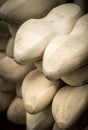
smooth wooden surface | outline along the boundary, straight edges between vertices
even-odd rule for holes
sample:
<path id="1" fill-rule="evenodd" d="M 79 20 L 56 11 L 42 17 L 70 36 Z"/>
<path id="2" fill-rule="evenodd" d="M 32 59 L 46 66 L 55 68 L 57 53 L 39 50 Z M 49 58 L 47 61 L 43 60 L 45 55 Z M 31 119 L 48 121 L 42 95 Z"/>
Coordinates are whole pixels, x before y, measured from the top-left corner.
<path id="1" fill-rule="evenodd" d="M 46 79 L 43 74 L 36 69 L 36 70 L 33 71 L 28 73 L 24 80 L 22 84 L 22 93 L 25 106 L 27 111 L 32 114 L 35 113 L 37 113 L 44 109 L 46 107 L 50 104 L 53 98 L 53 97 L 56 93 L 58 89 L 62 86 L 62 82 L 61 80 L 55 81 L 51 81 Z"/>
<path id="2" fill-rule="evenodd" d="M 63 34 L 67 34 L 71 32 L 73 27 L 77 20 L 81 15 L 81 11 L 80 7 L 75 4 L 68 3 L 70 4 L 64 4 L 55 8 L 51 10 L 47 16 L 41 19 L 30 19 L 22 24 L 18 30 L 15 38 L 14 49 L 14 57 L 17 62 L 21 64 L 24 64 L 31 63 L 31 62 L 39 60 L 43 55 L 44 52 L 47 46 L 50 42 L 56 35 Z M 71 10 L 70 12 L 68 11 Z"/>
<path id="3" fill-rule="evenodd" d="M 11 23 L 21 24 L 27 20 L 31 18 L 39 18 L 43 17 L 54 7 L 61 4 L 62 3 L 63 3 L 67 0 L 51 0 L 53 1 L 49 0 L 20 0 L 22 1 L 14 0 L 15 1 L 10 0 L 8 1 L 1 7 L 0 12 L 0 17 L 4 20 Z"/>
<path id="4" fill-rule="evenodd" d="M 55 79 L 53 80 L 59 79 L 59 78 L 68 74 L 82 67 L 87 64 L 88 46 L 88 41 L 87 43 L 88 35 L 88 14 L 87 14 L 85 15 L 84 15 L 78 19 L 72 31 L 69 35 L 63 34 L 65 35 L 58 35 L 54 38 L 51 41 L 46 48 L 43 57 L 43 72 L 45 76 L 49 79 Z"/>
<path id="5" fill-rule="evenodd" d="M 13 82 L 16 82 L 21 80 L 22 81 L 28 72 L 29 72 L 35 68 L 33 64 L 27 65 L 21 65 L 16 63 L 14 59 L 7 56 L 3 58 L 0 62 L 0 77 L 2 77 Z"/>
<path id="6" fill-rule="evenodd" d="M 66 129 L 73 125 L 80 117 L 88 107 L 88 92 L 87 94 L 88 89 L 88 85 L 84 85 L 84 86 L 77 87 L 73 87 L 67 86 L 61 88 L 56 94 L 53 100 L 52 107 L 52 112 L 54 119 L 56 122 L 59 128 L 63 129 L 61 130 Z"/>
<path id="7" fill-rule="evenodd" d="M 12 102 L 11 103 L 7 111 L 7 116 L 8 120 L 9 120 L 15 124 L 19 124 L 24 125 L 26 124 L 26 114 L 25 107 L 23 101 L 23 99 L 16 96 Z"/>
<path id="8" fill-rule="evenodd" d="M 16 125 L 12 123 L 7 120 L 6 115 L 1 116 L 0 114 L 0 130 L 26 130 L 26 126 L 22 125 Z M 88 11 L 88 0 L 83 0 L 85 8 L 85 13 L 87 13 Z M 68 0 L 68 2 L 73 2 L 75 0 Z M 88 128 L 86 129 L 87 130 L 88 130 Z M 2 1 L 3 1 L 4 0 L 2 0 Z M 86 120 L 86 117 L 85 118 Z"/>

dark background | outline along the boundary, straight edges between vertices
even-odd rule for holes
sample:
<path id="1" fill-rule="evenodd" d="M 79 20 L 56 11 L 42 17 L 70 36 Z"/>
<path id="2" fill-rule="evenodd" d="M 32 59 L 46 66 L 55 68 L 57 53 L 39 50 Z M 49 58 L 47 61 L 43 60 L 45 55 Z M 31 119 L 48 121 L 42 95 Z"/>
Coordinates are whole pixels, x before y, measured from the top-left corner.
<path id="1" fill-rule="evenodd" d="M 26 126 L 20 125 L 16 125 L 8 121 L 5 114 L 4 115 L 0 115 L 0 130 L 26 130 Z M 88 13 L 88 0 L 83 0 L 83 4 L 81 5 L 84 11 L 84 13 Z M 74 2 L 74 1 L 77 2 L 77 0 L 68 0 L 67 2 L 75 3 Z M 78 0 L 79 1 L 81 0 Z M 78 3 L 79 3 L 79 2 L 78 1 Z"/>
<path id="2" fill-rule="evenodd" d="M 5 112 L 3 115 L 0 115 L 0 130 L 26 130 L 26 126 L 24 125 L 17 125 L 8 121 L 6 117 L 6 116 Z"/>
<path id="3" fill-rule="evenodd" d="M 77 3 L 78 4 L 83 8 L 84 12 L 84 13 L 88 13 L 88 0 L 68 0 L 67 2 Z M 81 5 L 80 4 L 80 3 L 84 3 Z M 80 1 L 81 1 L 82 2 L 80 2 Z"/>

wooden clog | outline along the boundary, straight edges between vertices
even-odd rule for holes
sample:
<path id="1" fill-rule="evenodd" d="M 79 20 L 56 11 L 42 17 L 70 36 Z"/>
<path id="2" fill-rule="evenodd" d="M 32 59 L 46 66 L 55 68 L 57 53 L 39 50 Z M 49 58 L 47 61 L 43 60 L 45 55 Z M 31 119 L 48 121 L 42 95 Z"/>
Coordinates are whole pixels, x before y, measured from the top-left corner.
<path id="1" fill-rule="evenodd" d="M 24 64 L 39 60 L 40 60 L 43 55 L 43 53 L 45 49 L 51 40 L 52 39 L 57 35 L 60 34 L 67 34 L 71 32 L 73 27 L 77 20 L 81 15 L 81 10 L 79 6 L 69 3 L 71 4 L 64 4 L 55 8 L 45 17 L 41 19 L 32 19 L 27 21 L 23 24 L 20 27 L 17 32 L 15 39 L 14 52 L 14 57 L 17 62 L 21 64 Z M 72 11 L 69 11 L 70 10 Z"/>
<path id="2" fill-rule="evenodd" d="M 54 122 L 51 111 L 51 108 L 49 107 L 40 112 L 36 114 L 32 114 L 28 113 L 27 112 L 26 117 L 27 121 L 26 119 L 27 130 L 47 130 L 52 127 L 52 126 Z"/>
<path id="3" fill-rule="evenodd" d="M 62 81 L 60 80 L 52 82 L 54 81 L 51 81 L 47 80 L 42 73 L 37 70 L 33 70 L 35 71 L 30 72 L 25 78 L 22 84 L 22 93 L 25 106 L 27 112 L 28 111 L 30 113 L 37 113 L 44 109 L 44 108 L 50 104 L 54 96 L 57 91 L 61 86 L 62 85 Z"/>
<path id="4" fill-rule="evenodd" d="M 22 125 L 26 124 L 26 111 L 24 106 L 23 101 L 21 98 L 17 97 L 15 97 L 15 98 L 12 102 L 8 109 L 7 113 L 7 117 L 9 121 L 13 122 L 13 123 Z"/>
<path id="5" fill-rule="evenodd" d="M 53 1 L 49 0 L 23 0 L 19 1 L 17 0 L 11 1 L 13 0 L 7 0 L 2 6 L 0 10 L 0 17 L 5 21 L 11 23 L 17 24 L 21 24 L 27 20 L 31 18 L 39 18 L 43 17 L 54 7 L 61 4 L 62 3 L 63 3 L 67 0 L 51 0 Z"/>
<path id="6" fill-rule="evenodd" d="M 70 73 L 67 75 L 61 78 L 64 82 L 72 86 L 78 86 L 83 85 L 87 83 L 88 83 L 88 65 L 85 65 L 85 66 L 71 73 Z"/>
<path id="7" fill-rule="evenodd" d="M 0 77 L 13 82 L 16 82 L 21 80 L 22 81 L 28 72 L 29 72 L 35 68 L 33 64 L 21 65 L 16 63 L 14 59 L 7 56 L 3 58 L 0 62 Z"/>
<path id="8" fill-rule="evenodd" d="M 68 128 L 76 122 L 87 108 L 88 108 L 88 84 L 78 87 L 76 87 L 66 86 L 60 89 L 56 94 L 53 100 L 52 107 L 52 112 L 54 119 L 57 124 L 59 128 L 63 130 Z"/>
<path id="9" fill-rule="evenodd" d="M 69 35 L 59 35 L 54 38 L 47 47 L 44 53 L 43 60 L 43 72 L 45 76 L 49 79 L 55 80 L 68 74 L 82 67 L 87 64 L 88 64 L 88 32 L 88 14 L 87 14 L 79 18 L 72 31 Z"/>

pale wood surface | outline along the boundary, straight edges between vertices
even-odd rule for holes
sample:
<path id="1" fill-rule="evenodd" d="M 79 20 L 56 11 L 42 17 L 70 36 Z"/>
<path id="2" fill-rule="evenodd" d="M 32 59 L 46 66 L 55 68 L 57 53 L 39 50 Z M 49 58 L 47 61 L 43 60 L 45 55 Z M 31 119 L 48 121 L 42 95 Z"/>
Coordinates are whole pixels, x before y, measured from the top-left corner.
<path id="1" fill-rule="evenodd" d="M 61 86 L 62 85 L 62 81 L 61 80 L 55 81 L 50 81 L 46 79 L 42 73 L 37 70 L 33 70 L 35 71 L 30 72 L 25 78 L 22 84 L 22 93 L 24 102 L 26 109 L 29 113 L 37 113 L 44 109 L 46 107 L 50 104 L 53 98 L 53 97 L 57 91 Z"/>
<path id="2" fill-rule="evenodd" d="M 10 105 L 7 112 L 7 116 L 8 120 L 9 120 L 14 123 L 17 124 L 18 124 L 22 125 L 26 123 L 26 111 L 24 106 L 23 101 L 21 98 L 17 97 L 16 96 Z"/>

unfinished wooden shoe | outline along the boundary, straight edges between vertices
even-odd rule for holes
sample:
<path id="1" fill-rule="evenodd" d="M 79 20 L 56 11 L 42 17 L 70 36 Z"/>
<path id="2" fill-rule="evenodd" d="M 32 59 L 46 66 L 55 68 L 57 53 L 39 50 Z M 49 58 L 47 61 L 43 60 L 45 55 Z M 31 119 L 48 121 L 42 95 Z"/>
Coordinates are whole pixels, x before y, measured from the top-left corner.
<path id="1" fill-rule="evenodd" d="M 11 1 L 13 0 L 9 0 L 7 1 L 6 1 L 4 5 L 1 7 L 0 12 L 0 17 L 4 20 L 10 23 L 21 24 L 27 20 L 31 18 L 39 18 L 43 17 L 54 7 L 60 4 L 65 2 L 67 0 L 51 0 L 53 1 L 49 0 L 25 0 L 17 1 L 19 0 Z"/>
<path id="2" fill-rule="evenodd" d="M 88 108 L 75 123 L 67 129 L 65 130 L 84 130 L 85 127 L 88 126 Z M 53 130 L 62 130 L 57 126 L 56 122 L 53 127 Z"/>
<path id="3" fill-rule="evenodd" d="M 64 82 L 72 86 L 78 86 L 83 85 L 87 83 L 88 83 L 88 65 L 85 65 L 85 66 L 71 73 L 70 73 L 67 75 L 61 78 Z"/>
<path id="4" fill-rule="evenodd" d="M 27 121 L 26 119 L 27 130 L 47 130 L 53 126 L 54 121 L 52 115 L 51 108 L 49 107 L 47 108 L 46 108 L 42 111 L 36 114 L 31 114 L 27 113 L 26 116 L 26 117 Z"/>
<path id="5" fill-rule="evenodd" d="M 61 86 L 62 85 L 62 81 L 60 80 L 52 82 L 54 81 L 51 81 L 47 80 L 42 73 L 37 70 L 33 70 L 35 71 L 30 72 L 25 78 L 22 84 L 22 93 L 25 106 L 27 112 L 28 111 L 30 113 L 37 113 L 44 109 L 44 108 L 50 104 L 53 98 L 53 97 L 57 91 Z"/>
<path id="6" fill-rule="evenodd" d="M 53 37 L 54 37 L 58 34 L 61 34 L 70 33 L 73 27 L 77 20 L 81 15 L 81 11 L 79 6 L 69 3 L 71 4 L 64 4 L 53 9 L 45 18 L 41 19 L 32 19 L 27 21 L 23 24 L 20 27 L 17 32 L 15 40 L 14 51 L 14 57 L 17 62 L 21 64 L 24 64 L 39 60 L 40 60 L 46 47 Z M 72 11 L 69 11 L 70 10 Z"/>
<path id="7" fill-rule="evenodd" d="M 63 130 L 68 128 L 76 122 L 83 113 L 88 107 L 88 84 L 86 84 L 86 85 L 78 87 L 76 87 L 66 86 L 60 89 L 56 94 L 53 100 L 52 107 L 52 113 L 56 123 L 57 123 L 58 127 Z"/>
<path id="8" fill-rule="evenodd" d="M 76 122 L 69 128 L 66 130 L 83 130 L 87 125 L 88 127 L 88 109 L 87 109 Z"/>
<path id="9" fill-rule="evenodd" d="M 21 98 L 17 97 L 12 101 L 12 102 L 8 109 L 7 114 L 7 116 L 8 120 L 16 124 L 20 124 L 21 125 L 26 124 L 26 111 L 24 106 L 23 101 Z"/>
<path id="10" fill-rule="evenodd" d="M 88 14 L 87 14 L 78 19 L 78 20 L 72 31 L 69 35 L 59 35 L 54 38 L 47 47 L 44 53 L 43 60 L 43 72 L 45 76 L 49 79 L 55 80 L 68 74 L 78 69 L 87 64 L 88 64 L 88 40 L 87 42 L 88 36 Z"/>
<path id="11" fill-rule="evenodd" d="M 14 82 L 20 81 L 21 80 L 22 81 L 28 72 L 29 72 L 35 68 L 33 64 L 21 65 L 16 63 L 14 59 L 7 56 L 3 58 L 0 62 L 0 77 L 8 80 Z"/>

